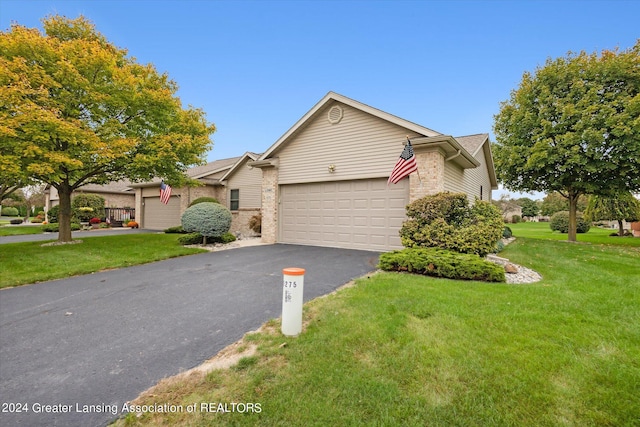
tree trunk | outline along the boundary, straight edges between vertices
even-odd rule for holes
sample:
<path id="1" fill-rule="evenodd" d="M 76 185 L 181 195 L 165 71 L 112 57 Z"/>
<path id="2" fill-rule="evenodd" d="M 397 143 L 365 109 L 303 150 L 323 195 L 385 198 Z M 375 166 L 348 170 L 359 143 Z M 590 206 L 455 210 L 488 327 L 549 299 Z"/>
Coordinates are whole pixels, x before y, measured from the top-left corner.
<path id="1" fill-rule="evenodd" d="M 569 218 L 568 241 L 571 242 L 576 242 L 577 226 L 577 203 L 579 194 L 569 193 Z"/>
<path id="2" fill-rule="evenodd" d="M 62 184 L 58 189 L 60 206 L 59 215 L 59 231 L 58 242 L 72 242 L 71 223 L 71 198 L 72 188 L 67 184 Z"/>
<path id="3" fill-rule="evenodd" d="M 624 236 L 624 232 L 623 221 L 624 220 L 618 219 L 619 231 L 618 233 L 620 237 Z"/>

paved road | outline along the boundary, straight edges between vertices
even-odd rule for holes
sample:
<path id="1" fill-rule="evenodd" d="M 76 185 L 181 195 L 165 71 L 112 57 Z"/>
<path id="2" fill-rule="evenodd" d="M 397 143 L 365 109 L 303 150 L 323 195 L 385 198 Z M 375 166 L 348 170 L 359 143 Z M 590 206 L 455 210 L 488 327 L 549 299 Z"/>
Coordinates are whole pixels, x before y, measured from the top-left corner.
<path id="1" fill-rule="evenodd" d="M 291 245 L 265 245 L 188 256 L 140 266 L 8 289 L 0 290 L 0 403 L 0 426 L 99 426 L 107 424 L 119 416 L 110 413 L 108 405 L 116 405 L 119 412 L 123 404 L 163 378 L 194 367 L 270 319 L 280 317 L 282 300 L 282 267 L 306 267 L 304 297 L 308 300 L 330 292 L 341 285 L 374 269 L 379 255 L 373 252 Z M 27 413 L 2 413 L 2 409 L 16 409 L 5 404 L 26 404 Z M 82 413 L 85 404 L 107 410 L 102 413 Z M 35 413 L 50 404 L 50 410 L 70 409 L 69 413 Z"/>
<path id="2" fill-rule="evenodd" d="M 84 237 L 94 237 L 114 235 L 125 233 L 129 234 L 140 233 L 154 233 L 159 231 L 144 229 L 113 228 L 115 229 L 104 229 L 81 231 L 76 231 L 72 232 L 72 238 L 77 239 L 81 239 Z M 13 243 L 35 241 L 58 240 L 58 232 L 47 233 L 26 235 L 4 236 L 0 236 L 0 244 L 7 243 Z"/>

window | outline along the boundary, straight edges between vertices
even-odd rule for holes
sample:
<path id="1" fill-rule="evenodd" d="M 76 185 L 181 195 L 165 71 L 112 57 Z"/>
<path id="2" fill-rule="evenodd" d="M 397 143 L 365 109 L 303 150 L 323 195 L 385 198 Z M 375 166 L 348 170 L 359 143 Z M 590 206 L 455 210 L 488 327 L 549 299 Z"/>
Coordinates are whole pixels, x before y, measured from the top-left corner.
<path id="1" fill-rule="evenodd" d="M 230 210 L 238 210 L 239 208 L 239 189 L 234 189 L 230 190 Z"/>

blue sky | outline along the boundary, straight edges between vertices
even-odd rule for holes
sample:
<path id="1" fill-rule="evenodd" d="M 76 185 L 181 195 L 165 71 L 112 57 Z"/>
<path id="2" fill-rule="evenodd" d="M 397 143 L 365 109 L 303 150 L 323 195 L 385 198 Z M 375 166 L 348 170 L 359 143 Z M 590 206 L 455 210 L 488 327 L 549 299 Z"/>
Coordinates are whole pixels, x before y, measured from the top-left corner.
<path id="1" fill-rule="evenodd" d="M 640 1 L 482 1 L 205 1 L 110 0 L 106 1 L 0 0 L 0 28 L 6 32 L 13 21 L 25 26 L 42 28 L 40 21 L 45 15 L 58 14 L 73 18 L 81 14 L 89 18 L 103 35 L 143 63 L 153 63 L 159 71 L 167 73 L 180 87 L 178 94 L 184 104 L 202 108 L 217 128 L 208 160 L 237 156 L 247 151 L 263 152 L 330 90 L 432 129 L 456 136 L 488 132 L 492 135 L 493 118 L 501 104 L 518 85 L 524 71 L 533 71 L 550 57 L 562 56 L 571 51 L 630 48 L 639 36 Z"/>

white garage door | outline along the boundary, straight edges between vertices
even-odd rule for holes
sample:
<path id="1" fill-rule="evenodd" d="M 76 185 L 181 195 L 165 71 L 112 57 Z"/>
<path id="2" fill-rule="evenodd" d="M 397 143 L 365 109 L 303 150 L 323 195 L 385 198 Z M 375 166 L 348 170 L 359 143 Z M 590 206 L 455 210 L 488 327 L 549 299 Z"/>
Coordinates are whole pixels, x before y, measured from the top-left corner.
<path id="1" fill-rule="evenodd" d="M 143 227 L 147 229 L 158 230 L 163 230 L 170 227 L 181 225 L 180 206 L 180 200 L 177 196 L 172 196 L 166 205 L 161 202 L 159 197 L 145 197 L 143 200 Z"/>
<path id="2" fill-rule="evenodd" d="M 367 180 L 341 181 L 320 183 L 281 185 L 280 190 L 280 242 L 359 249 L 382 250 L 401 248 L 398 232 L 405 218 L 405 207 L 408 203 L 409 195 L 408 180 L 387 186 L 387 179 L 371 179 Z"/>

